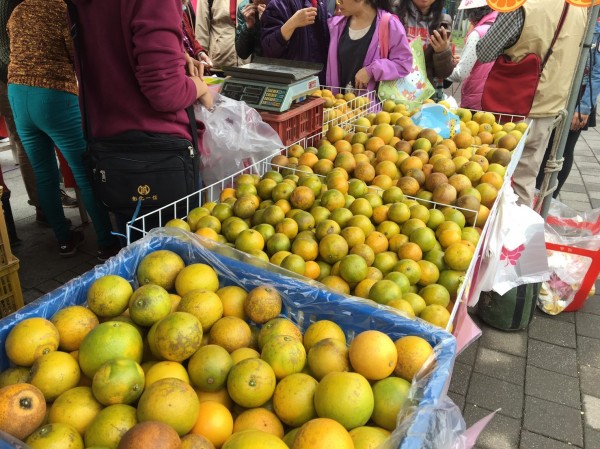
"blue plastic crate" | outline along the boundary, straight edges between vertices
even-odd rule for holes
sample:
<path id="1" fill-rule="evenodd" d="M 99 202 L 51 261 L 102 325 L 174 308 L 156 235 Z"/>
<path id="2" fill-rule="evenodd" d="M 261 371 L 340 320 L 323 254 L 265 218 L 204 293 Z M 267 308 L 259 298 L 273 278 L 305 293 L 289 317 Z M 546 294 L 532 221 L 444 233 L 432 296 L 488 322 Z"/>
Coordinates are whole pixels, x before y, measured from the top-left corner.
<path id="1" fill-rule="evenodd" d="M 322 319 L 328 319 L 336 322 L 342 327 L 349 341 L 358 333 L 370 329 L 377 329 L 387 334 L 394 340 L 407 335 L 421 336 L 436 348 L 436 364 L 427 377 L 427 381 L 419 393 L 420 403 L 410 418 L 410 427 L 399 449 L 416 449 L 424 446 L 423 439 L 428 433 L 435 432 L 433 418 L 427 406 L 436 402 L 445 392 L 445 386 L 451 375 L 456 351 L 456 342 L 453 336 L 441 329 L 435 328 L 420 321 L 413 321 L 384 309 L 375 307 L 365 301 L 348 297 L 323 289 L 322 284 L 296 279 L 286 275 L 261 261 L 222 245 L 213 245 L 212 250 L 206 248 L 190 234 L 174 229 L 163 230 L 154 230 L 143 239 L 122 250 L 119 255 L 21 309 L 16 313 L 0 320 L 0 371 L 9 366 L 4 347 L 5 339 L 15 323 L 30 317 L 44 317 L 49 319 L 55 312 L 67 306 L 85 303 L 88 288 L 93 281 L 107 274 L 118 274 L 134 283 L 136 269 L 141 259 L 148 253 L 161 249 L 169 249 L 179 254 L 187 264 L 200 262 L 212 265 L 218 273 L 222 284 L 237 284 L 249 290 L 261 285 L 270 284 L 280 292 L 284 301 L 283 313 L 305 330 L 311 322 Z M 0 449 L 14 449 L 14 446 L 3 440 L 0 435 Z"/>

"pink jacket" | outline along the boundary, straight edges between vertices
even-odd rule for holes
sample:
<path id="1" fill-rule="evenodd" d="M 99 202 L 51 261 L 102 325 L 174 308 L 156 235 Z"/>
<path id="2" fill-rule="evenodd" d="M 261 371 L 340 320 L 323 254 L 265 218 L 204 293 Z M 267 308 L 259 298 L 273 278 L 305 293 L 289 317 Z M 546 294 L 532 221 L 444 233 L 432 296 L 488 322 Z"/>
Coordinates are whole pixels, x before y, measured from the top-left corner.
<path id="1" fill-rule="evenodd" d="M 403 25 L 394 15 L 389 22 L 389 57 L 381 60 L 379 40 L 379 27 L 381 18 L 386 12 L 378 9 L 376 19 L 377 23 L 373 38 L 367 52 L 363 65 L 370 77 L 367 89 L 371 91 L 376 89 L 377 82 L 384 80 L 395 80 L 406 76 L 412 68 L 412 55 Z M 334 16 L 328 20 L 330 39 L 326 77 L 326 85 L 334 87 L 346 87 L 339 86 L 338 59 L 338 44 L 348 20 L 345 16 Z"/>
<path id="2" fill-rule="evenodd" d="M 494 62 L 484 63 L 477 61 L 474 66 L 469 76 L 463 81 L 461 89 L 461 107 L 476 110 L 482 110 L 481 100 L 485 83 Z M 485 35 L 491 26 L 495 21 L 498 13 L 495 11 L 483 17 L 471 32 L 477 32 L 481 38 Z"/>

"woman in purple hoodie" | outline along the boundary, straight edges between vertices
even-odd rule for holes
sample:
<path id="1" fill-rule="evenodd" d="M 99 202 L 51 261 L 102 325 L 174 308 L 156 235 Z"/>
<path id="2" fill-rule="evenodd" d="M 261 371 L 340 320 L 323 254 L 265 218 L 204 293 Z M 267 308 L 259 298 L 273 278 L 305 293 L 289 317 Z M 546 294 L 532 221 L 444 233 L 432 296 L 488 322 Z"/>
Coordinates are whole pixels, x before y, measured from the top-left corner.
<path id="1" fill-rule="evenodd" d="M 339 10 L 341 14 L 330 19 L 329 24 L 331 40 L 329 46 L 326 82 L 328 86 L 345 88 L 350 87 L 358 89 L 375 90 L 379 81 L 395 80 L 407 76 L 412 66 L 412 55 L 404 28 L 396 16 L 390 14 L 391 6 L 389 0 L 339 0 Z M 385 14 L 389 14 L 388 45 L 389 50 L 387 58 L 383 58 L 381 54 L 379 37 L 381 20 Z"/>

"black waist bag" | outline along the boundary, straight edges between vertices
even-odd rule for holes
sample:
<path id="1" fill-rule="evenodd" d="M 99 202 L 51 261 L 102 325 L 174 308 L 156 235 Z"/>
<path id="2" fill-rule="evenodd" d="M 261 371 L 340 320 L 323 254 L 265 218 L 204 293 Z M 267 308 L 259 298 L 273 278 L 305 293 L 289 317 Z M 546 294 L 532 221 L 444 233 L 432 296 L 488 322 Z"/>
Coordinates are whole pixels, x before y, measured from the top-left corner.
<path id="1" fill-rule="evenodd" d="M 90 142 L 83 158 L 97 199 L 113 212 L 131 216 L 141 201 L 141 213 L 146 213 L 174 202 L 200 189 L 198 158 L 192 143 L 186 139 L 170 135 L 148 133 L 137 131 L 131 131 L 109 138 L 95 139 Z"/>

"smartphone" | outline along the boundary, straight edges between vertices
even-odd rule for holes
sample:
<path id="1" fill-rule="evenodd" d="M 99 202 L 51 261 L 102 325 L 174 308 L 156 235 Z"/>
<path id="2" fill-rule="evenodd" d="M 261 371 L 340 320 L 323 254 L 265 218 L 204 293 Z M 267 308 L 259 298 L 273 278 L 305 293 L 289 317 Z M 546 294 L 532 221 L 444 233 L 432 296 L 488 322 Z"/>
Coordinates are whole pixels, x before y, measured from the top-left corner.
<path id="1" fill-rule="evenodd" d="M 443 20 L 440 24 L 439 29 L 443 28 L 447 30 L 451 29 L 450 28 L 450 24 L 448 22 L 444 21 Z"/>

